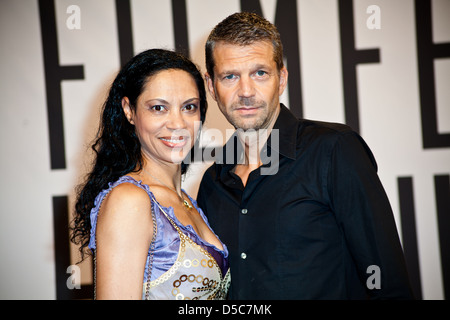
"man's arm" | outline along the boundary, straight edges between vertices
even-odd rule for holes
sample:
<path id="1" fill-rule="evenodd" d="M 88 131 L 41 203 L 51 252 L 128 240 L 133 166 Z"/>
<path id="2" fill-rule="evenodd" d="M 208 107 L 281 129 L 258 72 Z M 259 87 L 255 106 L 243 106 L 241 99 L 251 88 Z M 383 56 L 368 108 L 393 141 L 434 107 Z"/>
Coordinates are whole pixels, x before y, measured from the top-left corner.
<path id="1" fill-rule="evenodd" d="M 347 245 L 356 264 L 361 281 L 365 282 L 367 292 L 371 298 L 392 299 L 413 299 L 412 291 L 410 286 L 402 249 L 398 235 L 392 210 L 386 194 L 377 174 L 377 166 L 372 153 L 362 138 L 354 132 L 345 132 L 338 137 L 331 156 L 328 179 L 328 190 L 331 200 L 331 205 L 337 220 L 344 233 Z"/>

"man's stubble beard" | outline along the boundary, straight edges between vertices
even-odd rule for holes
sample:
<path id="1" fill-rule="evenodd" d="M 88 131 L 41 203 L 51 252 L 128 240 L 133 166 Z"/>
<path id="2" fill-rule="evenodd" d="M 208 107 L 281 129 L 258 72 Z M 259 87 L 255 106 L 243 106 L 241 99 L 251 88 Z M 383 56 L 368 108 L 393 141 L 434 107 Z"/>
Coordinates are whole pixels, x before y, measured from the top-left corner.
<path id="1" fill-rule="evenodd" d="M 233 125 L 235 129 L 250 130 L 258 130 L 264 128 L 269 121 L 268 116 L 268 112 L 267 103 L 261 100 L 259 101 L 254 98 L 248 98 L 244 97 L 239 99 L 239 101 L 232 104 L 230 110 L 231 110 L 230 114 L 226 114 L 225 116 L 229 122 Z M 251 107 L 256 107 L 261 113 L 255 116 L 250 116 L 246 117 L 244 116 L 234 115 L 234 110 L 235 110 L 242 106 Z M 252 119 L 251 123 L 249 123 L 248 119 Z"/>

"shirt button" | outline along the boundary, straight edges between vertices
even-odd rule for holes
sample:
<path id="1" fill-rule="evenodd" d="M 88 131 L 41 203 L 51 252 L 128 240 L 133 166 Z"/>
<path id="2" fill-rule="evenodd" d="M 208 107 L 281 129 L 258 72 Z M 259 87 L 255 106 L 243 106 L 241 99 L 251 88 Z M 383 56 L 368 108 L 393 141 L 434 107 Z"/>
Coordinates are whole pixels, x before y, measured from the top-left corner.
<path id="1" fill-rule="evenodd" d="M 248 210 L 244 208 L 244 209 L 241 210 L 242 215 L 243 214 L 247 214 Z"/>
<path id="2" fill-rule="evenodd" d="M 241 253 L 241 259 L 244 259 L 244 261 L 247 257 L 246 253 L 242 252 L 244 253 Z"/>

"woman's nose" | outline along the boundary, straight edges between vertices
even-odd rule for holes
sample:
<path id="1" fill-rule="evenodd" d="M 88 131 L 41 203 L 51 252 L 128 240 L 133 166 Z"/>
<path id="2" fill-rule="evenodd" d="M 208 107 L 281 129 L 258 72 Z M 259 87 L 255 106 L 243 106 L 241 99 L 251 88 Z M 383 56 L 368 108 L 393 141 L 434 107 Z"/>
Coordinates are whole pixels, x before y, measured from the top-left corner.
<path id="1" fill-rule="evenodd" d="M 168 128 L 173 130 L 182 129 L 186 127 L 186 123 L 181 111 L 177 110 L 178 111 L 172 111 L 169 113 L 169 117 L 166 125 L 167 127 Z"/>

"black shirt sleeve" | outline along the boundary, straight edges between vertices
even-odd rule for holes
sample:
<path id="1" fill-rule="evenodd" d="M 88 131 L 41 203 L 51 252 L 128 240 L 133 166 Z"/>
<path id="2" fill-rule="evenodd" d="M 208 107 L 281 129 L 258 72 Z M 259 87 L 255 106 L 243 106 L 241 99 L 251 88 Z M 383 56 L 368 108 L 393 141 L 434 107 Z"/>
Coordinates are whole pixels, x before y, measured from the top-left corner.
<path id="1" fill-rule="evenodd" d="M 366 284 L 367 292 L 370 298 L 393 299 L 409 299 L 413 298 L 409 282 L 402 250 L 395 223 L 393 213 L 386 194 L 377 174 L 377 167 L 373 154 L 362 138 L 355 132 L 340 133 L 330 156 L 330 165 L 328 169 L 328 183 L 327 187 L 330 198 L 330 205 L 336 217 L 337 222 L 342 230 L 351 255 L 355 262 L 360 280 Z"/>

